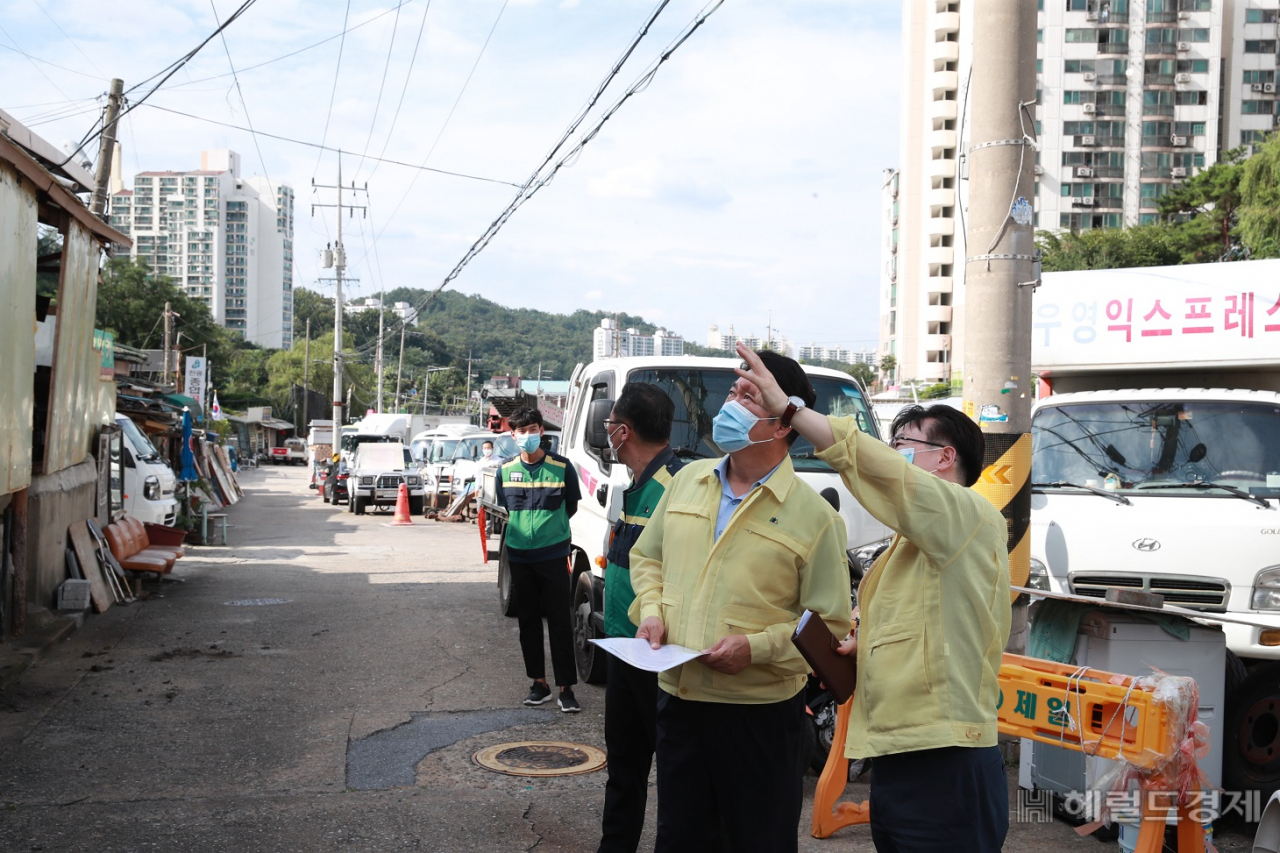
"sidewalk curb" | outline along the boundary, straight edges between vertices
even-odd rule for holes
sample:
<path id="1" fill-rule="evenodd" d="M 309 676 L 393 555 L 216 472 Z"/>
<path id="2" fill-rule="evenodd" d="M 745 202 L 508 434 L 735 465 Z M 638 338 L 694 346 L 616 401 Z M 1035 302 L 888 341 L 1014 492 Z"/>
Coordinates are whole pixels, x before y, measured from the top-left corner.
<path id="1" fill-rule="evenodd" d="M 54 646 L 64 641 L 83 625 L 85 613 L 56 613 L 42 608 L 28 610 L 28 628 L 24 636 L 19 638 L 8 638 L 0 647 L 0 692 L 7 690 L 19 677 L 47 654 Z"/>

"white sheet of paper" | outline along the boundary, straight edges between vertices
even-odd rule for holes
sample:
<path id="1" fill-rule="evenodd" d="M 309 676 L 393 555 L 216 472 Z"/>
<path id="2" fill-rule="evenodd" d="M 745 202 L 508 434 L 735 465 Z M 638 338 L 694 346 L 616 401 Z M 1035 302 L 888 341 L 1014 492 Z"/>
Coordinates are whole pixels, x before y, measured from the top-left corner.
<path id="1" fill-rule="evenodd" d="M 701 656 L 703 652 L 672 644 L 663 645 L 657 650 L 652 649 L 648 640 L 639 638 L 607 638 L 589 640 L 606 652 L 639 669 L 652 672 L 663 672 Z"/>

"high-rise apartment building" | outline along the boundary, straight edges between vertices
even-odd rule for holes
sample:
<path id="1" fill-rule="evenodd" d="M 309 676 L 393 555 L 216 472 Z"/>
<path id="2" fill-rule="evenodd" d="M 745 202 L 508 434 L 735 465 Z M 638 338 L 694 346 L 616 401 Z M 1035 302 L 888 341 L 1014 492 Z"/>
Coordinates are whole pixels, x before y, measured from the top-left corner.
<path id="1" fill-rule="evenodd" d="M 1037 71 L 1035 225 L 1042 230 L 1082 230 L 1139 225 L 1157 220 L 1159 201 L 1174 185 L 1217 161 L 1223 150 L 1257 142 L 1276 127 L 1279 0 L 1040 0 Z M 969 179 L 965 153 L 970 144 L 971 94 L 969 90 L 974 3 L 970 0 L 903 1 L 903 88 L 899 170 L 888 170 L 882 196 L 884 232 L 882 254 L 880 356 L 894 356 L 896 380 L 960 381 L 954 366 L 962 364 L 962 335 L 965 216 Z"/>
<path id="2" fill-rule="evenodd" d="M 132 258 L 146 262 L 155 273 L 168 276 L 191 297 L 207 304 L 216 322 L 267 348 L 289 348 L 292 344 L 292 324 L 294 192 L 290 185 L 273 183 L 262 177 L 241 178 L 239 154 L 230 150 L 203 151 L 199 171 L 144 171 L 135 175 L 133 189 L 117 192 L 111 197 L 110 223 L 133 238 Z"/>
<path id="3" fill-rule="evenodd" d="M 642 333 L 633 328 L 623 329 L 610 318 L 602 318 L 600 326 L 593 330 L 593 359 L 617 357 L 653 356 L 683 356 L 683 338 L 660 328 L 654 334 Z"/>

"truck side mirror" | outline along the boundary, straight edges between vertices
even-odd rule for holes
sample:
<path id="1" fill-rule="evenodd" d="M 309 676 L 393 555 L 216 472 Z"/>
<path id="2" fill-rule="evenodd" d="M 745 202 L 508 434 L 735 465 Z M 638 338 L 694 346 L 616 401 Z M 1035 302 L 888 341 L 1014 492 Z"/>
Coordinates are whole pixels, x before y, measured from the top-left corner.
<path id="1" fill-rule="evenodd" d="M 604 422 L 609 416 L 613 409 L 614 401 L 610 399 L 596 399 L 589 403 L 585 433 L 586 444 L 592 449 L 601 453 L 609 447 L 608 431 Z"/>

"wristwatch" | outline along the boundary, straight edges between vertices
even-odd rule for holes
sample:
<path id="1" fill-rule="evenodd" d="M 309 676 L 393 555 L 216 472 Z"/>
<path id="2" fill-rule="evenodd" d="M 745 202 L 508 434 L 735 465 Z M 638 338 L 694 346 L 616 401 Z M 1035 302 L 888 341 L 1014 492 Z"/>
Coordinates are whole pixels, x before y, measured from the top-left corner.
<path id="1" fill-rule="evenodd" d="M 803 398 L 796 396 L 790 396 L 788 399 L 788 404 L 780 418 L 780 424 L 787 427 L 791 427 L 791 421 L 796 412 L 806 407 L 806 404 Z"/>

